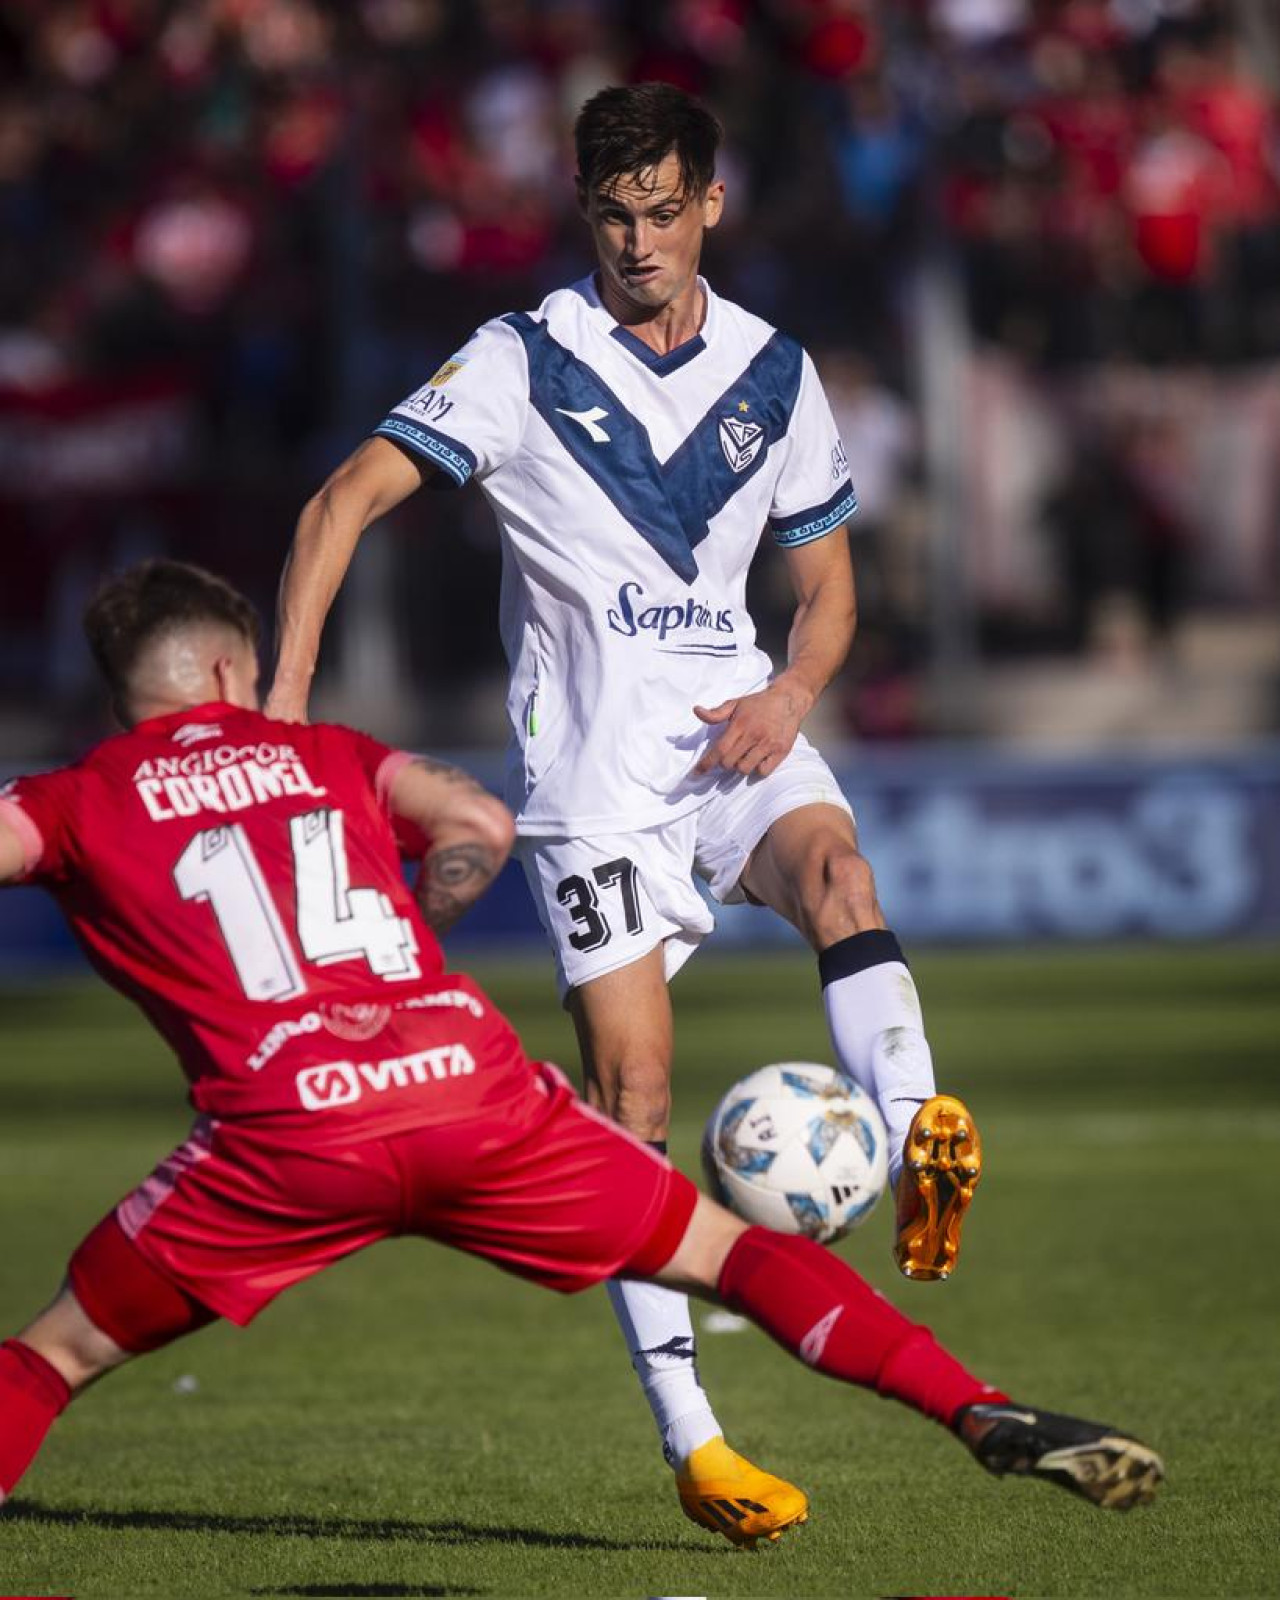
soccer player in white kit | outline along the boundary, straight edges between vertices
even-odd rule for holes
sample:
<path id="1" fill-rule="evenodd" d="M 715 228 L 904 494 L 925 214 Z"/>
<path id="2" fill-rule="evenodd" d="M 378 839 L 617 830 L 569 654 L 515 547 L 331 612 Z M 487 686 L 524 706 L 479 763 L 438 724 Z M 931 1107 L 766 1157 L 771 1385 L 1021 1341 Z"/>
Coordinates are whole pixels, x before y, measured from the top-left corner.
<path id="1" fill-rule="evenodd" d="M 507 801 L 517 815 L 518 851 L 557 960 L 561 989 L 577 1029 L 589 1098 L 638 1136 L 665 1149 L 674 1035 L 667 983 L 714 925 L 694 876 L 722 903 L 748 898 L 783 914 L 814 946 L 834 1051 L 843 1070 L 873 1095 L 886 1121 L 898 1213 L 896 1258 L 906 1276 L 926 1281 L 949 1275 L 982 1160 L 975 1124 L 961 1101 L 937 1094 L 915 986 L 895 937 L 886 927 L 847 801 L 799 726 L 846 657 L 855 629 L 855 594 L 846 525 L 856 506 L 844 452 L 813 364 L 797 343 L 714 293 L 697 272 L 704 231 L 720 219 L 725 185 L 714 176 L 719 127 L 708 112 L 679 89 L 656 83 L 602 90 L 584 106 L 575 129 L 578 199 L 599 260 L 596 273 L 549 296 L 537 311 L 496 317 L 402 402 L 304 507 L 281 585 L 279 656 L 267 714 L 302 719 L 324 620 L 362 531 L 430 478 L 447 486 L 478 480 L 498 519 L 505 554 L 500 627 L 510 666 Z M 756 1505 L 751 1533 L 768 1537 L 804 1517 L 804 1494 L 730 1451 L 699 1382 L 687 1300 L 664 1288 L 616 1281 L 609 1289 L 689 1517 L 724 1533 L 714 1502 L 727 1494 Z M 744 600 L 748 566 L 765 527 L 783 551 L 798 602 L 782 670 L 759 649 Z"/>

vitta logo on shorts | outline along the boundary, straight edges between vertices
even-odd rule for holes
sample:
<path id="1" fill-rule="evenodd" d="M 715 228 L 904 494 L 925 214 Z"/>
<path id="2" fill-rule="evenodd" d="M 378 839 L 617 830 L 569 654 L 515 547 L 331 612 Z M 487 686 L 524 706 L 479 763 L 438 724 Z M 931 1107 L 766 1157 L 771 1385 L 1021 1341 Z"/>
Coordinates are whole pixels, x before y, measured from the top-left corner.
<path id="1" fill-rule="evenodd" d="M 731 416 L 724 416 L 719 421 L 719 439 L 725 459 L 735 474 L 745 471 L 757 456 L 764 442 L 764 430 L 762 425 Z"/>
<path id="2" fill-rule="evenodd" d="M 377 1062 L 332 1062 L 298 1071 L 296 1079 L 301 1104 L 307 1111 L 320 1112 L 348 1106 L 360 1100 L 365 1091 L 378 1094 L 472 1074 L 475 1070 L 475 1060 L 465 1045 L 453 1042 L 401 1057 L 388 1058 Z"/>
<path id="3" fill-rule="evenodd" d="M 357 1101 L 361 1095 L 361 1084 L 354 1064 L 342 1062 L 305 1069 L 297 1074 L 297 1083 L 302 1104 L 308 1111 L 319 1111 L 336 1108 Z"/>

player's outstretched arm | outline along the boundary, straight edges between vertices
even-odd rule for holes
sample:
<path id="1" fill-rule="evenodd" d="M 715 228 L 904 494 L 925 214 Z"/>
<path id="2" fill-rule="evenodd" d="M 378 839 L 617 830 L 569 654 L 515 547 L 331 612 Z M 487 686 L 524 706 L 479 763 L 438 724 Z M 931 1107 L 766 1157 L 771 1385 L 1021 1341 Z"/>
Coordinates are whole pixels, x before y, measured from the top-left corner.
<path id="1" fill-rule="evenodd" d="M 789 636 L 787 665 L 764 690 L 708 708 L 693 708 L 704 723 L 724 725 L 724 731 L 703 754 L 693 770 L 701 774 L 718 767 L 763 776 L 771 774 L 791 750 L 802 721 L 846 659 L 856 628 L 856 596 L 846 528 L 842 526 L 823 538 L 784 553 L 798 603 Z"/>
<path id="2" fill-rule="evenodd" d="M 267 715 L 291 721 L 305 721 L 309 693 L 324 623 L 363 531 L 419 488 L 427 472 L 386 439 L 371 438 L 342 463 L 303 508 L 282 575 L 277 610 L 277 657 L 272 684 L 264 707 Z"/>
<path id="3" fill-rule="evenodd" d="M 22 842 L 17 833 L 1 815 L 0 818 L 0 886 L 4 886 L 18 881 L 25 871 L 26 858 Z"/>
<path id="4" fill-rule="evenodd" d="M 449 930 L 498 875 L 516 839 L 514 820 L 507 807 L 461 769 L 427 758 L 419 758 L 403 767 L 393 780 L 389 797 L 392 811 L 417 827 L 429 840 L 415 891 L 426 922 L 439 935 Z"/>

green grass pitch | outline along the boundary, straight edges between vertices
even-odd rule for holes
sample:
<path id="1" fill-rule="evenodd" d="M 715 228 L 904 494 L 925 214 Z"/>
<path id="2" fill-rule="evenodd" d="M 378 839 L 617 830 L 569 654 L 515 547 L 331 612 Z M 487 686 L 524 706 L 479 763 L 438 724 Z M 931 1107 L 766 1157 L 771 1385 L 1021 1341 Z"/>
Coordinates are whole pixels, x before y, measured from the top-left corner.
<path id="1" fill-rule="evenodd" d="M 1255 1595 L 1280 1593 L 1280 1408 L 1276 1383 L 1280 1296 L 1273 1248 L 1280 1132 L 1280 959 L 1275 948 L 920 955 L 916 963 L 941 1082 L 969 1097 L 986 1135 L 987 1163 L 958 1276 L 946 1285 L 907 1285 L 891 1270 L 887 1206 L 840 1249 L 910 1314 L 929 1321 L 963 1358 L 1020 1398 L 1126 1425 L 1165 1452 L 1170 1478 L 1157 1504 L 1126 1516 L 1104 1514 L 1044 1485 L 989 1479 L 943 1431 L 898 1407 L 814 1376 L 754 1331 L 701 1334 L 703 1377 L 734 1444 L 810 1491 L 812 1522 L 773 1549 L 740 1553 L 684 1522 L 602 1291 L 564 1300 L 438 1248 L 403 1240 L 353 1259 L 277 1301 L 246 1334 L 222 1325 L 116 1373 L 69 1409 L 0 1522 L 0 1587 L 6 1594 L 181 1595 Z M 0 995 L 0 1328 L 14 1331 L 49 1295 L 76 1240 L 186 1129 L 178 1075 L 137 1015 L 101 988 L 86 985 Z M 811 960 L 789 953 L 698 959 L 677 981 L 676 1160 L 694 1171 L 701 1120 L 731 1080 L 767 1060 L 830 1058 Z M 574 1065 L 569 1032 L 544 963 L 480 970 L 535 1052 Z"/>

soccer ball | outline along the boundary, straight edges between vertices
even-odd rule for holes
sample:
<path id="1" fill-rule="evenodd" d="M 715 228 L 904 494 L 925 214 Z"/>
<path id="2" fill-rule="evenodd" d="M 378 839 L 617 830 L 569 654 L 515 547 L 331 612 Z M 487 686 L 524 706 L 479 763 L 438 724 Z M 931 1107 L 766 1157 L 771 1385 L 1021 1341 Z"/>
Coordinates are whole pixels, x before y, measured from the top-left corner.
<path id="1" fill-rule="evenodd" d="M 748 1221 L 829 1244 L 868 1217 L 887 1185 L 887 1135 L 880 1113 L 871 1098 L 849 1078 L 829 1066 L 804 1061 L 766 1065 L 735 1084 L 721 1100 L 707 1123 L 702 1150 L 704 1172 L 715 1196 Z"/>

